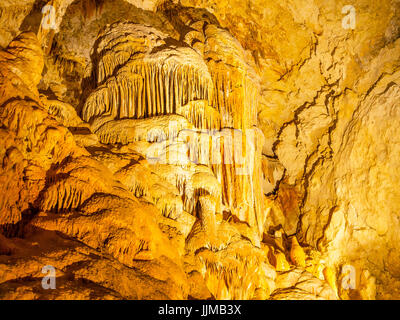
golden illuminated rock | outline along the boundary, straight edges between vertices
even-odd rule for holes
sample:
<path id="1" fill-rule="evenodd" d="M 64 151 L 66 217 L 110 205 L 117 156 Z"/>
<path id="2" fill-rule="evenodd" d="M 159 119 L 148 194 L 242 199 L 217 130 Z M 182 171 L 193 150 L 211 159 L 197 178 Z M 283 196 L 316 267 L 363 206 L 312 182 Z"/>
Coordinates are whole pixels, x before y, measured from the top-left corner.
<path id="1" fill-rule="evenodd" d="M 299 244 L 297 240 L 296 236 L 293 236 L 291 242 L 290 256 L 292 263 L 299 267 L 305 268 L 306 266 L 306 256 L 303 249 Z"/>
<path id="2" fill-rule="evenodd" d="M 0 3 L 0 259 L 0 299 L 398 299 L 400 295 L 400 195 L 399 191 L 400 113 L 400 5 L 395 1 L 353 0 L 351 4 L 344 1 L 300 0 L 277 1 L 205 0 L 53 0 L 40 2 L 5 0 Z M 45 291 L 41 286 L 42 267 L 54 267 L 58 289 Z"/>
<path id="3" fill-rule="evenodd" d="M 325 279 L 331 287 L 337 294 L 338 290 L 336 283 L 336 277 L 334 271 L 329 267 L 325 267 L 323 270 L 323 274 Z"/>
<path id="4" fill-rule="evenodd" d="M 287 260 L 284 253 L 278 250 L 274 250 L 273 255 L 274 265 L 277 271 L 286 271 L 290 270 L 290 265 Z"/>

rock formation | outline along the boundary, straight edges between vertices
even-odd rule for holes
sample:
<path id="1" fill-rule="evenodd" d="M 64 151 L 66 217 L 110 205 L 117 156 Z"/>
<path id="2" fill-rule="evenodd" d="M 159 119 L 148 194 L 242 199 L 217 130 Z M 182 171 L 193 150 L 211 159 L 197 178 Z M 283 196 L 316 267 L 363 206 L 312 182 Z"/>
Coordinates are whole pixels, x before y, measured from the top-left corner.
<path id="1" fill-rule="evenodd" d="M 299 0 L 271 1 L 143 0 L 5 0 L 0 5 L 0 181 L 3 190 L 0 197 L 0 299 L 391 299 L 400 299 L 400 203 L 398 162 L 400 149 L 400 2 L 363 0 L 345 1 Z M 47 268 L 54 270 L 56 287 L 49 289 L 42 285 Z"/>

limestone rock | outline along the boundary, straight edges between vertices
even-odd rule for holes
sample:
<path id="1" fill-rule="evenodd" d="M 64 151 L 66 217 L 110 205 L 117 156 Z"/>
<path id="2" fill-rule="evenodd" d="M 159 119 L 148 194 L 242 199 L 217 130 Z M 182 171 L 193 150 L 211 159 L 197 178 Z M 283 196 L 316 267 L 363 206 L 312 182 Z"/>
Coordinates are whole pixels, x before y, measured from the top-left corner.
<path id="1" fill-rule="evenodd" d="M 0 184 L 3 190 L 0 196 L 0 299 L 396 299 L 400 297 L 399 172 L 400 26 L 399 1 L 353 0 L 350 6 L 346 1 L 298 0 L 269 1 L 151 0 L 76 0 L 22 1 L 3 0 L 0 5 Z M 54 266 L 58 290 L 45 291 L 41 286 L 43 266 Z"/>
<path id="2" fill-rule="evenodd" d="M 279 299 L 288 300 L 336 300 L 336 294 L 327 283 L 316 278 L 306 271 L 299 269 L 296 269 L 278 274 L 276 284 L 277 289 L 273 292 L 270 299 L 273 300 L 281 300 Z"/>

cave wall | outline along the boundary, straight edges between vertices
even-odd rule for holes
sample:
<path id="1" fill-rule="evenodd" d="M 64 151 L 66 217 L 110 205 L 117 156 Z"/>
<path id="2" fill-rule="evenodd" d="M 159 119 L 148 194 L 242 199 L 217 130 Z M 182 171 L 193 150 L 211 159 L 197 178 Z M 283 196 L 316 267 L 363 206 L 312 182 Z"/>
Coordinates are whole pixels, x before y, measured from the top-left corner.
<path id="1" fill-rule="evenodd" d="M 6 298 L 18 279 L 39 274 L 38 268 L 25 257 L 33 252 L 46 260 L 54 249 L 71 262 L 56 267 L 63 272 L 64 295 L 74 297 L 74 288 L 82 285 L 79 279 L 90 279 L 94 286 L 85 288 L 83 297 L 144 298 L 161 298 L 300 299 L 304 298 L 381 299 L 398 298 L 399 214 L 398 168 L 400 44 L 399 1 L 352 0 L 356 25 L 350 26 L 345 1 L 220 1 L 198 0 L 165 1 L 55 1 L 6 1 L 0 4 L 1 37 L 1 97 L 3 130 L 8 142 L 2 145 L 3 168 L 2 179 L 7 188 L 0 216 L 3 246 L 1 292 Z M 138 284 L 120 291 L 106 283 L 118 281 L 108 262 L 120 268 L 133 267 L 154 282 L 155 292 L 146 292 L 146 282 L 133 280 L 141 276 L 127 269 L 123 275 Z M 240 141 L 244 165 L 222 163 L 235 131 L 241 132 Z M 355 289 L 343 288 L 344 267 L 354 267 Z M 48 17 L 40 11 L 46 4 L 54 7 L 54 28 L 44 27 Z M 220 140 L 217 164 L 209 153 L 211 133 Z M 18 297 L 50 297 L 27 284 Z M 169 163 L 149 161 L 150 154 L 167 155 Z M 69 257 L 72 246 L 82 247 L 80 256 Z M 103 281 L 95 279 L 87 265 L 92 265 Z M 57 239 L 58 247 L 47 248 L 49 238 Z M 14 277 L 8 279 L 3 271 L 15 268 Z M 30 123 L 21 130 L 12 119 Z M 44 245 L 43 252 L 23 241 Z M 22 31 L 33 31 L 9 44 Z M 74 268 L 72 260 L 81 261 L 81 269 Z M 34 73 L 25 68 L 36 63 Z"/>

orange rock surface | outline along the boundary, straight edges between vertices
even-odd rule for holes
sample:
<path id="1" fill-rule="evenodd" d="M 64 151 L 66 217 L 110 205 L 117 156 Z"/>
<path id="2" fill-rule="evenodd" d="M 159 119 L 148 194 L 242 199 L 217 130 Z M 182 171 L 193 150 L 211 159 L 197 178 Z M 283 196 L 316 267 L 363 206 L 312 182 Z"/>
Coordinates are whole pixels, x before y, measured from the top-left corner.
<path id="1" fill-rule="evenodd" d="M 400 43 L 400 5 L 392 1 L 355 0 L 351 9 L 344 1 L 296 0 L 275 1 L 144 0 L 51 0 L 42 9 L 32 0 L 17 1 L 5 0 L 0 6 L 0 204 L 0 299 L 394 299 L 400 297 L 399 179 L 398 158 L 399 151 Z M 55 288 L 44 288 L 46 267 L 54 269 Z M 354 15 L 355 23 L 351 28 L 342 21 L 346 15 Z"/>

